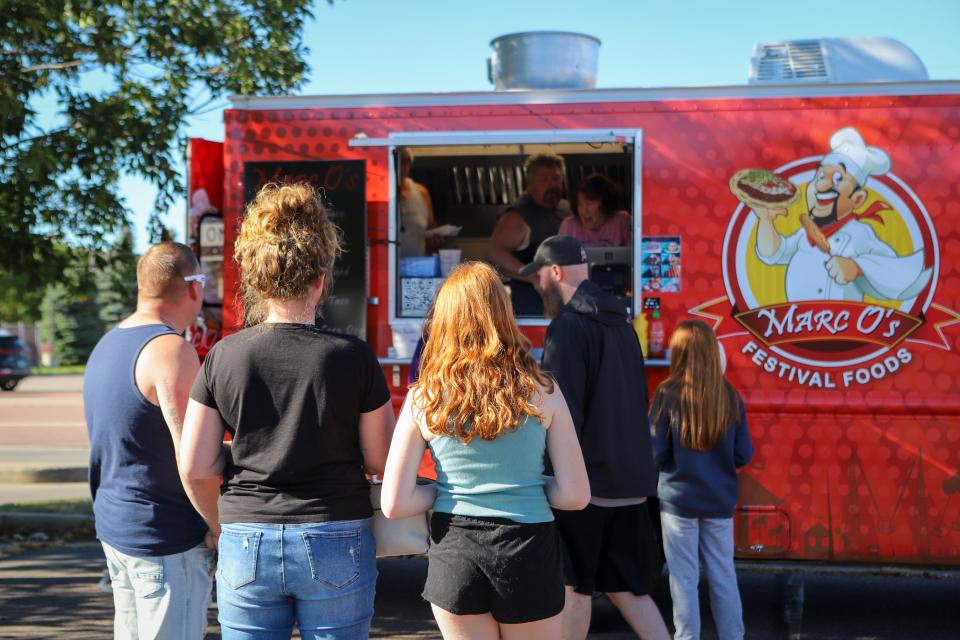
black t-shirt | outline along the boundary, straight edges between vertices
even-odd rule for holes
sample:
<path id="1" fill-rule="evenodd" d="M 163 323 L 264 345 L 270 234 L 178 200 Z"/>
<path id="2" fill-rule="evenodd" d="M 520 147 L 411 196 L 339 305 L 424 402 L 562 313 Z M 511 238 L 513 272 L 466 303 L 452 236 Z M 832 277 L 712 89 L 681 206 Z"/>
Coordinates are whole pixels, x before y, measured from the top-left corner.
<path id="1" fill-rule="evenodd" d="M 367 344 L 357 338 L 302 324 L 269 323 L 250 328 L 225 338 L 211 349 L 193 386 L 190 398 L 217 410 L 234 440 L 226 466 L 219 504 L 220 522 L 294 523 L 360 519 L 372 516 L 368 484 L 362 469 L 363 460 L 359 442 L 359 414 L 375 410 L 391 399 L 379 362 Z"/>

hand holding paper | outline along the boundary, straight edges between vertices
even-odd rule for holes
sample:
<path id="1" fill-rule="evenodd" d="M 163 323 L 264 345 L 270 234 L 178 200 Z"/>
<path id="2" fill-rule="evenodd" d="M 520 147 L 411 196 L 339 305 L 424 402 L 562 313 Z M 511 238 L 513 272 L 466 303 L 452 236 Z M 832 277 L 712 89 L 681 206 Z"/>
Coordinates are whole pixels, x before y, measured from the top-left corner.
<path id="1" fill-rule="evenodd" d="M 449 224 L 445 224 L 427 230 L 425 233 L 425 238 L 444 237 L 454 237 L 458 235 L 462 228 L 463 227 Z"/>

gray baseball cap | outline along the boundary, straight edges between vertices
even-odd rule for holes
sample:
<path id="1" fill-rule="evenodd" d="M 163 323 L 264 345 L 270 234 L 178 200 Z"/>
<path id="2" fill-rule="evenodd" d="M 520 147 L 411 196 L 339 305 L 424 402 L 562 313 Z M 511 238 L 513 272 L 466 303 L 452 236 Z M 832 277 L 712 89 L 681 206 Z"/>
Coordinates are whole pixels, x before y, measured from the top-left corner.
<path id="1" fill-rule="evenodd" d="M 555 235 L 549 237 L 542 242 L 536 251 L 533 262 L 522 267 L 518 273 L 524 277 L 534 274 L 540 267 L 550 265 L 567 266 L 583 264 L 587 263 L 587 256 L 581 244 L 576 238 L 566 235 Z"/>

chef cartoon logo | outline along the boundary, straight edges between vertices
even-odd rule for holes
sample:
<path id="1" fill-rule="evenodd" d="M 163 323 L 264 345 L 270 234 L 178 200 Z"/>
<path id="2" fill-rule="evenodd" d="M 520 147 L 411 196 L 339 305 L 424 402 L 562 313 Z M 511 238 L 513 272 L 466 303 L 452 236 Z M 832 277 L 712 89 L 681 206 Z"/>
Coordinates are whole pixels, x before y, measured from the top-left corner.
<path id="1" fill-rule="evenodd" d="M 934 303 L 940 257 L 935 230 L 927 210 L 912 189 L 895 174 L 888 151 L 867 141 L 855 128 L 847 127 L 832 133 L 824 155 L 797 160 L 775 169 L 742 169 L 730 178 L 730 190 L 739 202 L 732 215 L 724 241 L 723 272 L 726 295 L 691 311 L 714 319 L 718 336 L 749 335 L 742 351 L 767 372 L 798 384 L 828 388 L 865 384 L 901 370 L 913 358 L 909 342 L 949 349 L 940 331 L 943 326 L 960 322 L 960 315 Z"/>

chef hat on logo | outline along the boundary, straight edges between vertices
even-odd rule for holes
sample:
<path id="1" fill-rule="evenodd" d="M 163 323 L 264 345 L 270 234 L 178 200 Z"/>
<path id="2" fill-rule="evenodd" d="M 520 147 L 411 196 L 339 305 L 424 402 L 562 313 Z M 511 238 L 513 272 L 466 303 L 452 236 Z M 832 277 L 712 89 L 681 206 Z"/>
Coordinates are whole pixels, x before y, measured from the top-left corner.
<path id="1" fill-rule="evenodd" d="M 859 185 L 863 185 L 869 175 L 884 175 L 890 170 L 891 163 L 888 154 L 879 148 L 867 146 L 858 131 L 850 126 L 839 130 L 832 135 L 830 140 L 831 152 L 826 155 L 821 162 L 822 165 L 836 165 L 843 164 L 849 174 L 854 176 Z"/>

